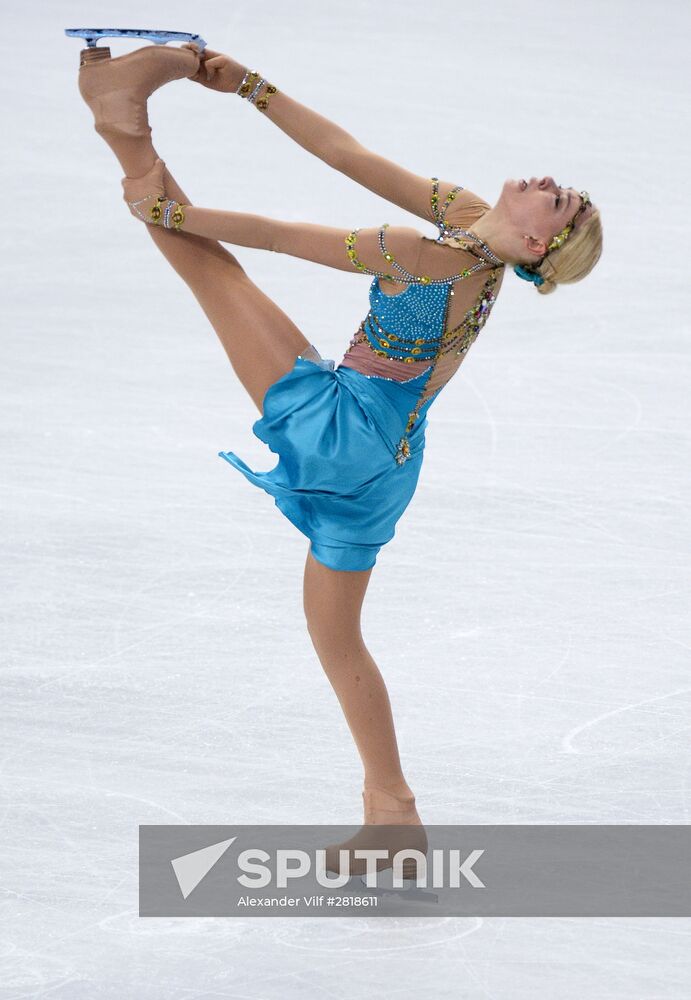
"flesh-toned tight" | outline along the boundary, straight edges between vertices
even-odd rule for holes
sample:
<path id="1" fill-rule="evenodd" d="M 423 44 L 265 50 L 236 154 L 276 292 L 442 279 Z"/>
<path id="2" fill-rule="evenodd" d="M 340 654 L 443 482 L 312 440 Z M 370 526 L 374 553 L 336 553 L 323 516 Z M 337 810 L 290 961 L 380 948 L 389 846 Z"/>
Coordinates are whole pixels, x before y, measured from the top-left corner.
<path id="1" fill-rule="evenodd" d="M 335 571 L 314 559 L 308 551 L 304 575 L 304 610 L 312 643 L 343 710 L 363 764 L 367 823 L 398 822 L 382 810 L 397 808 L 395 797 L 407 808 L 407 822 L 416 821 L 410 817 L 412 793 L 402 772 L 389 697 L 379 669 L 365 646 L 360 629 L 360 611 L 372 571 Z M 261 413 L 264 395 L 269 386 L 292 368 L 297 355 L 309 349 L 309 342 L 284 312 L 250 280 L 234 256 L 214 240 L 132 221 L 133 232 L 146 232 L 194 294 L 219 337 L 234 370 Z M 149 137 L 131 137 L 109 134 L 106 141 L 119 161 L 125 175 L 136 179 L 151 170 L 158 156 Z M 190 200 L 166 168 L 165 185 L 167 196 L 189 205 Z"/>

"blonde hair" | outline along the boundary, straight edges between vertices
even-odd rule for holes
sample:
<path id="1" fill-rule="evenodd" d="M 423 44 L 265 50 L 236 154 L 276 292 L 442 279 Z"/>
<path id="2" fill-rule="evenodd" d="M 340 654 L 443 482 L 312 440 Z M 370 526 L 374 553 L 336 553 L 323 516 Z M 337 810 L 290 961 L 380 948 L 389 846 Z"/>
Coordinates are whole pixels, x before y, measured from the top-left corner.
<path id="1" fill-rule="evenodd" d="M 594 207 L 587 219 L 575 228 L 561 247 L 551 250 L 539 267 L 535 267 L 528 262 L 520 262 L 529 269 L 533 270 L 543 278 L 543 284 L 534 286 L 542 296 L 554 292 L 558 284 L 570 284 L 578 282 L 588 275 L 598 262 L 602 252 L 603 240 L 600 210 Z M 466 249 L 468 245 L 467 240 L 449 233 L 437 241 L 456 248 Z"/>
<path id="2" fill-rule="evenodd" d="M 536 290 L 542 295 L 552 294 L 559 284 L 573 284 L 585 278 L 596 265 L 602 253 L 603 239 L 600 212 L 594 208 L 589 217 L 572 231 L 562 246 L 550 252 L 539 267 L 533 268 L 544 280 L 542 285 L 535 285 Z"/>

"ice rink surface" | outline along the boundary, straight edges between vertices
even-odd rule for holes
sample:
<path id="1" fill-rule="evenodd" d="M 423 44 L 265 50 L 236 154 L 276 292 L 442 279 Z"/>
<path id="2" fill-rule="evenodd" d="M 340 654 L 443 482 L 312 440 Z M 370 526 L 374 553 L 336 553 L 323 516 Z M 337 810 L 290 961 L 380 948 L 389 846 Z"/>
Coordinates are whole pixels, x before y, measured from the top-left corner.
<path id="1" fill-rule="evenodd" d="M 308 543 L 263 494 L 216 455 L 233 449 L 255 469 L 270 469 L 275 459 L 250 431 L 256 416 L 199 306 L 121 202 L 120 167 L 96 133 L 76 87 L 80 41 L 64 38 L 64 27 L 117 25 L 193 31 L 268 77 L 278 88 L 337 122 L 369 148 L 422 175 L 451 180 L 495 202 L 505 178 L 552 174 L 559 183 L 587 189 L 602 212 L 606 247 L 597 269 L 582 283 L 545 298 L 509 273 L 492 316 L 456 377 L 432 407 L 419 490 L 373 572 L 363 614 L 363 634 L 389 685 L 406 773 L 427 823 L 687 823 L 689 758 L 689 252 L 688 7 L 684 2 L 476 3 L 180 3 L 54 4 L 41 1 L 4 8 L 2 271 L 3 595 L 1 725 L 1 1000 L 298 1000 L 686 1000 L 691 993 L 691 922 L 679 919 L 143 920 L 137 913 L 137 830 L 140 823 L 360 823 L 361 765 L 341 711 L 306 634 L 302 610 L 302 574 Z M 435 229 L 330 169 L 240 100 L 180 80 L 156 93 L 149 108 L 157 148 L 196 204 L 350 228 L 387 223 Z M 370 278 L 259 250 L 237 249 L 241 264 L 323 353 L 338 363 L 366 310 Z M 138 46 L 113 40 L 114 56 Z"/>

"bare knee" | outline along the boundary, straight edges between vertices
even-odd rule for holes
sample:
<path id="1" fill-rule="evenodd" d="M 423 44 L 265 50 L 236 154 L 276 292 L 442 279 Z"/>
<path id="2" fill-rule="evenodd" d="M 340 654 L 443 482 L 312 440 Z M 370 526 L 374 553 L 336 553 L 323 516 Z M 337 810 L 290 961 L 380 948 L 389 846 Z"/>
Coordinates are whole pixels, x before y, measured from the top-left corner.
<path id="1" fill-rule="evenodd" d="M 338 627 L 334 627 L 325 620 L 317 623 L 308 621 L 307 628 L 313 646 L 318 656 L 324 665 L 359 657 L 367 651 L 358 623 L 347 624 L 339 623 Z"/>
<path id="2" fill-rule="evenodd" d="M 341 649 L 351 645 L 356 645 L 362 642 L 359 614 L 349 613 L 343 608 L 333 604 L 322 594 L 306 594 L 303 606 L 307 630 L 315 649 L 325 651 L 329 649 Z"/>

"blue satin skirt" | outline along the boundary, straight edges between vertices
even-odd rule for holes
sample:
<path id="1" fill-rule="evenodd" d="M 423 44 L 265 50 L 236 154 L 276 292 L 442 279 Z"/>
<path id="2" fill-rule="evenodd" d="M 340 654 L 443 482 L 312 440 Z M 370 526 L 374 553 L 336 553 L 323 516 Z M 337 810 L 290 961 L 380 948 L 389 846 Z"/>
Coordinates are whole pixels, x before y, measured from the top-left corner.
<path id="1" fill-rule="evenodd" d="M 358 571 L 374 567 L 379 549 L 394 536 L 396 523 L 413 497 L 422 465 L 427 421 L 426 405 L 408 438 L 411 455 L 401 466 L 394 460 L 398 445 L 426 377 L 425 373 L 403 384 L 367 376 L 348 367 L 334 367 L 333 360 L 319 358 L 319 362 L 298 355 L 292 370 L 273 383 L 264 395 L 263 416 L 253 424 L 253 432 L 279 459 L 273 470 L 256 472 L 232 451 L 218 453 L 250 481 L 274 497 L 276 506 L 311 541 L 310 550 L 317 560 L 332 569 Z"/>

